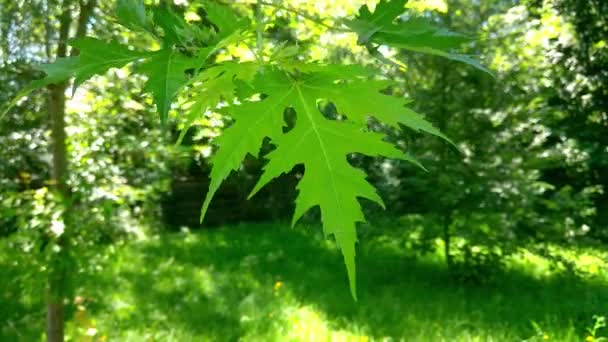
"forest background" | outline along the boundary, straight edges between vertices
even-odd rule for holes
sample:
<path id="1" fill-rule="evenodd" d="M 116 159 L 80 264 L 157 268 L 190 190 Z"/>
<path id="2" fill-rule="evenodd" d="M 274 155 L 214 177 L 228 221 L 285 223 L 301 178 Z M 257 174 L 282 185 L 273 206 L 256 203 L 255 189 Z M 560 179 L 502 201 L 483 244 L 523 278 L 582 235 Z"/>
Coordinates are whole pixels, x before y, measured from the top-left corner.
<path id="1" fill-rule="evenodd" d="M 390 139 L 425 165 L 429 173 L 403 161 L 353 156 L 349 162 L 365 170 L 385 201 L 386 210 L 364 202 L 369 223 L 359 225 L 359 303 L 351 300 L 343 266 L 335 245 L 321 237 L 318 212 L 309 213 L 295 230 L 288 229 L 301 168 L 280 177 L 249 201 L 247 195 L 261 174 L 265 161 L 252 156 L 222 185 L 202 226 L 198 220 L 202 201 L 209 185 L 210 159 L 215 150 L 214 141 L 231 122 L 224 116 L 214 113 L 198 120 L 179 145 L 174 145 L 186 121 L 177 106 L 170 112 L 167 128 L 160 124 L 151 97 L 142 95 L 145 79 L 118 68 L 91 80 L 65 99 L 69 185 L 76 212 L 70 224 L 79 228 L 70 257 L 71 272 L 65 318 L 68 338 L 76 341 L 133 340 L 312 340 L 426 340 L 596 340 L 608 335 L 603 326 L 608 313 L 608 22 L 608 2 L 600 0 L 411 0 L 407 6 L 409 15 L 424 17 L 442 27 L 477 38 L 464 51 L 479 58 L 495 77 L 456 61 L 389 48 L 380 51 L 392 61 L 371 57 L 353 36 L 330 30 L 311 19 L 353 16 L 364 1 L 286 1 L 279 7 L 263 6 L 266 43 L 286 42 L 312 58 L 331 63 L 364 63 L 398 84 L 391 92 L 412 99 L 412 105 L 454 142 L 459 150 L 439 139 L 411 131 L 376 127 L 389 133 Z M 0 340 L 38 340 L 44 335 L 44 289 L 54 251 L 50 236 L 63 229 L 60 206 L 52 196 L 49 92 L 42 90 L 22 99 L 0 122 Z M 65 45 L 60 28 L 66 17 L 73 22 L 71 30 L 107 39 L 117 37 L 137 49 L 154 43 L 144 36 L 126 33 L 111 19 L 114 1 L 0 0 L 0 106 L 14 98 L 28 83 L 42 75 L 33 66 L 51 61 Z M 198 20 L 196 1 L 176 1 L 170 6 L 189 20 Z M 236 44 L 220 53 L 244 59 L 254 59 L 247 47 Z M 256 3 L 244 1 L 233 6 L 253 16 Z"/>

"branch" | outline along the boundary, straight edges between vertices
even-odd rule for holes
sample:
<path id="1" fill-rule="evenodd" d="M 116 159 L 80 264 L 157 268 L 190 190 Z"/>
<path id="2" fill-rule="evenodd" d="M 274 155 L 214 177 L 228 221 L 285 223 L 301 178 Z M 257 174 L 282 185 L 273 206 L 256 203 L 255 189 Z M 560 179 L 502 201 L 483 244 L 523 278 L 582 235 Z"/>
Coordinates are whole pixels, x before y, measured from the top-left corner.
<path id="1" fill-rule="evenodd" d="M 80 12 L 77 24 L 76 38 L 80 38 L 86 36 L 88 27 L 88 23 L 93 13 L 97 0 L 90 0 L 88 1 L 82 0 L 79 1 L 80 7 Z M 80 53 L 77 49 L 73 48 L 71 52 L 71 56 L 76 56 Z"/>
<path id="2" fill-rule="evenodd" d="M 383 63 L 391 66 L 396 68 L 401 71 L 405 71 L 405 65 L 399 63 L 385 56 L 378 50 L 379 46 L 374 46 L 370 43 L 367 43 L 365 46 L 371 56 Z"/>
<path id="3" fill-rule="evenodd" d="M 57 50 L 57 58 L 67 57 L 67 42 L 69 38 L 69 34 L 71 23 L 72 25 L 71 9 L 70 9 L 72 1 L 70 0 L 64 0 L 62 7 L 62 11 L 59 20 L 60 24 L 59 31 L 59 38 Z"/>
<path id="4" fill-rule="evenodd" d="M 263 33 L 264 27 L 263 18 L 263 14 L 261 10 L 262 4 L 263 4 L 261 0 L 257 0 L 256 14 L 256 18 L 257 22 L 256 29 L 257 37 L 256 46 L 259 54 L 262 54 L 263 44 Z"/>
<path id="5" fill-rule="evenodd" d="M 327 24 L 322 20 L 310 14 L 300 10 L 277 3 L 262 0 L 258 0 L 257 3 L 266 6 L 272 7 L 286 11 L 294 14 L 326 28 L 332 31 L 339 32 L 351 32 L 350 30 L 335 26 Z M 233 2 L 238 3 L 238 0 Z"/>

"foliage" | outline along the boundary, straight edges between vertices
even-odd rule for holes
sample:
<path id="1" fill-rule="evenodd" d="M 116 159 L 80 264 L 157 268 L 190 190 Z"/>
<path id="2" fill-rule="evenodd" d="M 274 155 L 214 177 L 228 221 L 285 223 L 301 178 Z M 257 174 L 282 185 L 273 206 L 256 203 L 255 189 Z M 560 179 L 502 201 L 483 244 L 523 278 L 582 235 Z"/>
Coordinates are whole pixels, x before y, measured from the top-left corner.
<path id="1" fill-rule="evenodd" d="M 560 60 L 564 46 L 578 46 L 567 16 L 560 14 L 556 2 L 544 2 L 538 6 L 515 6 L 504 15 L 494 17 L 491 24 L 503 38 L 498 40 L 493 59 L 496 67 L 502 69 L 509 91 L 516 99 L 507 113 L 521 118 L 521 127 L 528 129 L 527 140 L 533 154 L 529 158 L 530 169 L 538 172 L 537 178 L 546 188 L 534 205 L 537 216 L 528 217 L 529 222 L 538 227 L 543 240 L 548 238 L 569 239 L 575 236 L 589 236 L 602 229 L 598 219 L 598 203 L 602 202 L 604 182 L 595 176 L 588 177 L 584 174 L 592 169 L 598 175 L 602 174 L 602 158 L 597 154 L 599 146 L 605 145 L 601 137 L 601 122 L 588 121 L 593 117 L 585 108 L 567 105 L 583 99 L 559 100 L 561 89 L 576 87 L 574 82 L 569 85 L 561 83 L 564 78 L 585 78 L 584 73 L 574 68 L 566 70 L 561 67 L 570 63 Z M 516 46 L 521 46 L 528 54 L 517 54 Z M 518 57 L 512 61 L 504 57 L 514 53 Z M 500 28 L 506 25 L 514 27 L 508 32 Z M 595 96 L 593 101 L 602 101 L 602 97 Z M 582 57 L 576 62 L 586 63 Z M 584 119 L 588 114 L 590 119 Z"/>
<path id="2" fill-rule="evenodd" d="M 444 28 L 437 27 L 428 19 L 415 17 L 405 21 L 394 24 L 395 19 L 403 14 L 403 9 L 408 0 L 382 0 L 377 5 L 373 14 L 366 5 L 362 6 L 356 18 L 347 22 L 348 26 L 359 35 L 358 44 L 369 46 L 368 49 L 373 49 L 371 42 L 417 52 L 421 52 L 444 57 L 469 64 L 487 73 L 491 72 L 469 56 L 453 53 L 452 50 L 459 47 L 463 44 L 470 41 L 466 36 L 452 32 Z"/>
<path id="3" fill-rule="evenodd" d="M 579 69 L 562 70 L 564 65 L 586 64 L 596 61 L 602 50 L 598 50 L 590 62 L 580 56 L 561 62 L 556 58 L 565 56 L 560 52 L 565 47 L 586 49 L 573 38 L 574 32 L 567 19 L 574 11 L 558 12 L 556 2 L 544 0 L 539 8 L 510 1 L 445 1 L 449 11 L 425 11 L 425 17 L 443 27 L 460 32 L 478 32 L 480 39 L 469 44 L 466 51 L 481 54 L 496 73 L 496 82 L 470 69 L 444 59 L 422 58 L 404 51 L 395 51 L 393 57 L 408 68 L 400 74 L 395 66 L 390 72 L 403 79 L 403 85 L 392 90 L 415 100 L 414 109 L 425 112 L 427 118 L 455 142 L 462 154 L 423 136 L 406 131 L 390 131 L 390 139 L 413 153 L 432 172 L 420 174 L 414 167 L 398 161 L 359 159 L 357 164 L 368 170 L 393 214 L 416 213 L 435 218 L 420 234 L 428 241 L 438 237 L 447 238 L 457 278 L 492 278 L 508 256 L 522 246 L 534 246 L 550 241 L 571 244 L 586 243 L 606 226 L 600 222 L 604 200 L 603 182 L 596 177 L 603 174 L 601 165 L 606 159 L 596 148 L 604 148 L 601 120 L 592 124 L 589 120 L 600 116 L 589 113 L 589 119 L 566 99 L 557 103 L 558 93 L 579 83 L 562 84 L 564 77 L 582 80 L 586 78 Z M 586 96 L 587 101 L 602 102 L 602 96 Z M 425 250 L 429 242 L 407 247 Z M 593 169 L 595 176 L 587 175 Z"/>
<path id="4" fill-rule="evenodd" d="M 576 141 L 577 148 L 585 158 L 576 163 L 569 163 L 568 167 L 562 168 L 555 167 L 554 172 L 559 175 L 560 184 L 573 184 L 575 192 L 594 192 L 589 197 L 598 211 L 593 220 L 592 235 L 607 241 L 608 232 L 605 228 L 608 222 L 607 208 L 608 194 L 605 188 L 608 183 L 608 162 L 606 156 L 608 141 L 605 133 L 608 126 L 608 117 L 605 109 L 608 105 L 608 77 L 604 71 L 608 65 L 608 47 L 605 39 L 608 34 L 608 23 L 606 16 L 608 5 L 605 1 L 590 1 L 587 7 L 579 2 L 563 0 L 555 2 L 554 9 L 561 15 L 568 26 L 573 39 L 560 41 L 556 44 L 553 64 L 558 65 L 553 76 L 556 93 L 552 100 L 553 107 L 568 114 L 556 117 L 551 125 L 560 137 Z"/>
<path id="5" fill-rule="evenodd" d="M 416 162 L 383 140 L 384 133 L 365 132 L 369 115 L 395 127 L 400 124 L 443 136 L 419 115 L 403 106 L 405 102 L 380 94 L 392 83 L 381 81 L 369 81 L 373 73 L 354 67 L 345 67 L 328 64 L 315 64 L 297 60 L 293 54 L 276 51 L 268 62 L 264 60 L 260 31 L 264 23 L 258 22 L 256 27 L 241 19 L 229 8 L 210 2 L 203 5 L 208 22 L 201 25 L 191 24 L 168 8 L 158 7 L 149 11 L 144 8 L 141 1 L 122 0 L 117 3 L 117 16 L 121 24 L 134 30 L 148 32 L 158 40 L 162 47 L 156 51 L 133 51 L 115 42 L 107 43 L 88 37 L 75 40 L 70 44 L 80 51 L 80 55 L 59 60 L 41 68 L 48 76 L 31 84 L 24 92 L 74 77 L 74 89 L 91 76 L 139 60 L 144 60 L 134 70 L 148 78 L 145 90 L 152 93 L 162 124 L 166 124 L 171 104 L 180 91 L 196 90 L 195 97 L 221 98 L 228 107 L 223 110 L 238 118 L 233 130 L 220 141 L 220 154 L 215 160 L 209 199 L 222 181 L 248 153 L 256 154 L 265 138 L 270 138 L 276 150 L 267 155 L 270 160 L 254 192 L 282 173 L 288 172 L 296 165 L 303 164 L 306 170 L 300 182 L 294 222 L 313 206 L 320 206 L 325 234 L 334 236 L 344 255 L 352 293 L 355 298 L 355 263 L 356 222 L 365 221 L 357 198 L 362 197 L 383 204 L 371 185 L 365 181 L 365 174 L 353 168 L 345 158 L 352 153 L 395 158 Z M 398 25 L 391 24 L 404 10 L 405 0 L 380 1 L 373 14 L 364 5 L 355 20 L 345 22 L 359 37 L 359 41 L 371 50 L 373 41 L 470 62 L 447 52 L 465 42 L 460 36 L 437 28 L 427 22 L 412 18 Z M 249 64 L 229 71 L 230 82 L 217 82 L 212 78 L 188 78 L 192 73 L 198 74 L 212 66 L 210 55 L 238 40 L 251 38 L 256 28 L 258 69 L 254 81 L 249 80 L 252 74 Z M 318 101 L 327 101 L 337 107 L 340 116 L 339 120 L 325 118 L 318 107 Z M 293 129 L 283 133 L 283 112 L 289 108 L 295 110 L 297 120 Z M 214 110 L 217 103 L 206 100 L 193 106 L 201 115 L 208 110 Z M 187 87 L 189 83 L 205 82 L 211 80 L 206 87 Z M 246 126 L 248 140 L 236 135 Z M 214 78 L 224 78 L 225 69 Z M 257 101 L 250 102 L 252 95 L 257 95 Z M 203 210 L 203 217 L 208 203 L 208 199 Z M 232 103 L 237 98 L 241 104 Z"/>

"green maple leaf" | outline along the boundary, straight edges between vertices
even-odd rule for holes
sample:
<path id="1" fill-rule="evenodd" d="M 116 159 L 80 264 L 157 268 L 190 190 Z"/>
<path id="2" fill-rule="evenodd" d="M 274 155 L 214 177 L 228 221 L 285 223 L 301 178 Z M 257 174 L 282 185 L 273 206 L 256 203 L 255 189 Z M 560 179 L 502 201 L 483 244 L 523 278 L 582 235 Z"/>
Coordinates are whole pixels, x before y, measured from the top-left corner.
<path id="1" fill-rule="evenodd" d="M 47 75 L 43 78 L 32 82 L 29 87 L 39 88 L 47 85 L 59 83 L 67 80 L 73 76 L 80 64 L 80 57 L 67 57 L 65 58 L 58 58 L 54 63 L 42 64 L 36 68 L 42 71 Z"/>
<path id="2" fill-rule="evenodd" d="M 237 16 L 231 8 L 214 2 L 206 2 L 203 7 L 204 7 L 207 17 L 217 28 L 217 41 L 224 39 L 237 32 L 247 29 L 250 23 L 248 19 Z"/>
<path id="3" fill-rule="evenodd" d="M 258 63 L 248 62 L 241 63 L 233 61 L 229 61 L 203 70 L 188 83 L 194 85 L 186 91 L 189 94 L 195 94 L 195 99 L 191 102 L 187 112 L 185 123 L 176 144 L 180 145 L 188 130 L 197 119 L 203 116 L 206 111 L 215 109 L 222 101 L 230 102 L 237 98 L 238 81 L 247 83 L 252 81 L 259 67 Z"/>
<path id="4" fill-rule="evenodd" d="M 346 22 L 359 36 L 359 42 L 364 45 L 375 34 L 386 26 L 390 26 L 396 18 L 404 12 L 407 0 L 390 0 L 388 1 L 382 0 L 376 5 L 374 13 L 372 13 L 367 5 L 360 7 L 357 18 Z"/>
<path id="5" fill-rule="evenodd" d="M 237 16 L 231 8 L 212 2 L 208 2 L 203 5 L 207 15 L 207 19 L 214 25 L 214 33 L 205 47 L 201 48 L 198 55 L 203 62 L 214 53 L 225 47 L 242 41 L 247 38 L 247 31 L 250 27 L 250 23 L 248 19 Z"/>
<path id="6" fill-rule="evenodd" d="M 356 299 L 355 265 L 356 224 L 365 220 L 358 198 L 365 198 L 384 206 L 374 188 L 367 182 L 365 173 L 349 164 L 347 157 L 354 153 L 407 160 L 418 165 L 417 161 L 383 140 L 386 135 L 367 131 L 367 118 L 373 116 L 392 125 L 401 124 L 442 136 L 433 126 L 403 105 L 408 101 L 391 97 L 378 92 L 386 87 L 387 83 L 367 80 L 370 72 L 360 67 L 309 65 L 294 73 L 274 69 L 258 74 L 253 83 L 254 88 L 265 96 L 262 101 L 244 103 L 226 108 L 226 112 L 233 113 L 236 121 L 217 142 L 220 148 L 213 159 L 212 183 L 203 207 L 202 218 L 211 199 L 222 180 L 239 167 L 245 155 L 258 153 L 264 137 L 269 137 L 277 149 L 266 156 L 269 161 L 260 180 L 252 192 L 251 197 L 271 180 L 301 164 L 305 166 L 305 173 L 298 186 L 299 191 L 293 220 L 293 224 L 307 211 L 317 205 L 321 210 L 325 235 L 333 235 L 344 256 L 352 294 Z M 348 118 L 344 121 L 329 120 L 319 111 L 318 102 L 324 100 L 332 102 Z M 296 111 L 297 121 L 293 129 L 284 135 L 282 128 L 284 124 L 283 115 L 288 107 Z M 390 101 L 382 106 L 382 101 Z"/>
<path id="7" fill-rule="evenodd" d="M 164 7 L 156 7 L 153 11 L 153 20 L 155 24 L 162 28 L 164 33 L 163 42 L 164 47 L 169 47 L 179 43 L 183 43 L 184 34 L 181 33 L 187 31 L 189 27 L 188 23 L 184 19 L 184 18 L 176 14 L 172 11 Z"/>
<path id="8" fill-rule="evenodd" d="M 386 45 L 407 50 L 440 56 L 467 64 L 492 75 L 492 72 L 472 57 L 456 53 L 451 50 L 461 47 L 465 43 L 472 41 L 469 37 L 437 27 L 425 18 L 409 18 L 408 20 L 395 23 L 396 19 L 405 11 L 406 0 L 381 0 L 372 13 L 366 5 L 360 8 L 356 18 L 345 22 L 358 36 L 358 44 L 371 47 L 371 42 L 380 45 Z"/>
<path id="9" fill-rule="evenodd" d="M 40 65 L 36 68 L 47 74 L 44 78 L 33 81 L 18 93 L 7 105 L 0 113 L 0 118 L 4 117 L 21 99 L 37 89 L 53 84 L 57 84 L 65 81 L 74 76 L 74 70 L 78 67 L 79 61 L 79 57 L 69 57 L 67 58 L 59 58 L 53 63 Z"/>
<path id="10" fill-rule="evenodd" d="M 118 0 L 116 6 L 115 12 L 118 22 L 125 27 L 138 31 L 151 32 L 153 31 L 153 21 L 152 16 L 148 13 L 142 0 Z"/>
<path id="11" fill-rule="evenodd" d="M 71 41 L 70 45 L 79 49 L 81 55 L 72 57 L 58 58 L 54 63 L 43 64 L 37 67 L 37 68 L 45 73 L 45 77 L 34 81 L 21 91 L 8 105 L 3 114 L 12 108 L 18 100 L 27 95 L 34 90 L 53 84 L 57 84 L 75 78 L 73 89 L 74 90 L 84 82 L 95 75 L 102 74 L 113 68 L 119 68 L 139 59 L 147 57 L 148 53 L 129 50 L 126 46 L 113 42 L 108 43 L 88 37 Z"/>
<path id="12" fill-rule="evenodd" d="M 187 71 L 197 67 L 198 59 L 186 56 L 178 52 L 171 48 L 167 48 L 155 53 L 147 60 L 138 67 L 137 71 L 147 76 L 146 90 L 152 93 L 159 113 L 161 122 L 164 126 L 167 121 L 168 113 L 175 97 L 180 90 L 188 81 Z"/>
<path id="13" fill-rule="evenodd" d="M 461 35 L 436 27 L 426 19 L 420 18 L 412 18 L 404 22 L 394 23 L 396 18 L 400 16 L 405 10 L 406 0 L 381 0 L 372 13 L 365 4 L 360 9 L 356 18 L 345 23 L 359 35 L 359 44 L 364 45 L 371 42 L 393 46 L 416 51 L 439 54 L 448 49 L 458 47 L 470 40 Z"/>
<path id="14" fill-rule="evenodd" d="M 211 182 L 202 207 L 200 221 L 203 221 L 211 201 L 223 181 L 234 171 L 238 170 L 244 158 L 249 154 L 257 156 L 265 138 L 280 135 L 282 131 L 283 117 L 278 115 L 273 111 L 267 111 L 270 108 L 282 109 L 284 104 L 279 101 L 270 100 L 261 102 L 246 102 L 242 105 L 230 109 L 229 114 L 236 122 L 226 130 L 215 142 L 220 147 L 210 161 L 213 166 L 210 176 Z"/>
<path id="15" fill-rule="evenodd" d="M 120 68 L 130 63 L 150 55 L 146 52 L 140 52 L 131 50 L 125 46 L 115 42 L 107 43 L 91 37 L 86 37 L 75 40 L 71 42 L 72 46 L 79 49 L 80 53 L 78 66 L 74 70 L 75 76 L 74 85 L 74 89 L 93 76 L 103 74 L 112 68 Z"/>

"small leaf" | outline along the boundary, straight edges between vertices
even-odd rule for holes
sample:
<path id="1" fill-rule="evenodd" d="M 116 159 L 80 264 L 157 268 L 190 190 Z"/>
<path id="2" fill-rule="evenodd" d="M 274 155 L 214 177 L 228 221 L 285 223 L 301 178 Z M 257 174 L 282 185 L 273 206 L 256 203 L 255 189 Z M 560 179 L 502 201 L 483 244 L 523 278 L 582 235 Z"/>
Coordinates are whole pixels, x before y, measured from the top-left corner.
<path id="1" fill-rule="evenodd" d="M 206 62 L 209 57 L 218 51 L 230 45 L 239 43 L 248 37 L 246 31 L 249 27 L 249 21 L 243 18 L 239 18 L 229 7 L 212 2 L 206 2 L 204 6 L 208 19 L 215 25 L 216 31 L 211 36 L 205 47 L 200 49 L 198 55 L 202 65 Z"/>
<path id="2" fill-rule="evenodd" d="M 165 49 L 157 52 L 137 69 L 137 71 L 147 76 L 146 90 L 152 93 L 160 116 L 161 124 L 166 125 L 169 110 L 176 95 L 179 91 L 188 81 L 187 70 L 197 67 L 197 59 L 188 57 L 172 49 Z"/>
<path id="3" fill-rule="evenodd" d="M 118 0 L 115 13 L 119 23 L 128 28 L 135 30 L 148 32 L 152 32 L 153 28 L 153 21 L 151 16 L 147 11 L 142 0 Z"/>
<path id="4" fill-rule="evenodd" d="M 76 69 L 75 68 L 76 76 L 73 88 L 75 89 L 85 81 L 95 75 L 103 74 L 111 68 L 120 68 L 132 62 L 150 55 L 150 53 L 133 51 L 129 49 L 125 46 L 115 42 L 107 43 L 91 37 L 85 37 L 71 41 L 71 45 L 80 50 L 80 60 Z"/>
<path id="5" fill-rule="evenodd" d="M 37 69 L 45 72 L 46 76 L 41 79 L 33 81 L 18 93 L 7 105 L 0 113 L 0 118 L 4 117 L 22 98 L 28 95 L 34 90 L 53 84 L 55 84 L 66 81 L 73 77 L 80 62 L 80 57 L 68 57 L 66 58 L 59 58 L 53 63 L 39 65 Z"/>
<path id="6" fill-rule="evenodd" d="M 490 75 L 495 78 L 496 76 L 493 71 L 492 71 L 485 66 L 479 61 L 471 56 L 459 54 L 450 54 L 446 57 L 452 60 L 458 61 L 469 65 Z"/>
<path id="7" fill-rule="evenodd" d="M 224 39 L 234 33 L 246 29 L 249 25 L 249 21 L 245 18 L 238 17 L 230 7 L 222 5 L 212 1 L 204 2 L 204 8 L 207 14 L 207 18 L 218 28 L 218 40 Z"/>
<path id="8" fill-rule="evenodd" d="M 242 106 L 232 108 L 229 114 L 235 119 L 235 123 L 225 131 L 216 141 L 220 147 L 216 153 L 211 159 L 212 169 L 210 176 L 211 182 L 202 207 L 200 219 L 202 223 L 207 212 L 210 202 L 222 183 L 229 175 L 234 170 L 238 170 L 243 159 L 249 154 L 256 156 L 262 146 L 265 137 L 270 136 L 276 136 L 281 133 L 281 129 L 283 122 L 282 117 L 278 116 L 272 111 L 266 110 L 270 104 L 265 102 L 252 102 Z M 281 103 L 274 104 L 280 108 Z"/>
<path id="9" fill-rule="evenodd" d="M 33 82 L 27 87 L 35 89 L 43 87 L 47 85 L 60 83 L 68 80 L 75 75 L 80 65 L 80 57 L 68 57 L 64 58 L 59 58 L 53 63 L 43 64 L 37 67 L 46 74 L 45 78 Z"/>
<path id="10" fill-rule="evenodd" d="M 374 34 L 381 30 L 386 26 L 390 25 L 398 16 L 404 12 L 407 0 L 379 0 L 381 1 L 377 4 L 373 13 L 369 9 L 367 5 L 360 7 L 357 18 L 346 23 L 359 35 L 358 44 L 365 45 Z"/>
<path id="11" fill-rule="evenodd" d="M 380 26 L 387 25 L 391 24 L 397 17 L 401 15 L 404 11 L 405 6 L 408 0 L 380 0 L 376 5 L 373 15 L 369 10 L 366 4 L 360 10 L 360 15 L 361 15 L 371 22 Z"/>
<path id="12" fill-rule="evenodd" d="M 89 37 L 85 37 L 70 42 L 71 45 L 80 50 L 80 55 L 72 57 L 60 58 L 53 63 L 43 64 L 37 67 L 47 75 L 43 78 L 32 82 L 26 87 L 10 101 L 2 113 L 2 117 L 22 98 L 34 90 L 44 87 L 48 85 L 63 82 L 75 77 L 73 92 L 80 85 L 94 75 L 103 73 L 112 68 L 119 68 L 131 62 L 148 56 L 147 53 L 133 51 L 124 46 L 114 42 L 108 43 Z"/>
<path id="13" fill-rule="evenodd" d="M 413 18 L 395 23 L 396 18 L 405 11 L 404 5 L 408 1 L 402 0 L 381 0 L 376 7 L 374 13 L 370 12 L 366 4 L 360 8 L 359 13 L 355 19 L 346 21 L 346 25 L 358 34 L 358 44 L 365 45 L 372 43 L 405 49 L 411 51 L 435 55 L 462 62 L 492 75 L 490 71 L 480 63 L 469 57 L 460 54 L 452 53 L 454 49 L 459 48 L 465 43 L 472 41 L 469 37 L 434 26 L 430 21 L 424 18 Z"/>
<path id="14" fill-rule="evenodd" d="M 248 82 L 252 81 L 258 69 L 258 64 L 251 62 L 237 63 L 239 62 L 227 62 L 208 68 L 201 72 L 189 82 L 194 86 L 188 90 L 188 94 L 196 94 L 194 100 L 190 105 L 184 127 L 181 132 L 176 144 L 180 144 L 194 121 L 203 116 L 206 111 L 211 109 L 215 109 L 221 101 L 226 101 L 230 102 L 236 98 L 236 91 L 237 85 L 234 81 L 238 80 Z"/>
<path id="15" fill-rule="evenodd" d="M 164 34 L 163 41 L 164 47 L 167 48 L 177 44 L 182 43 L 183 32 L 188 29 L 188 24 L 183 17 L 179 16 L 165 7 L 156 7 L 153 11 L 153 15 L 154 23 L 163 29 Z"/>

